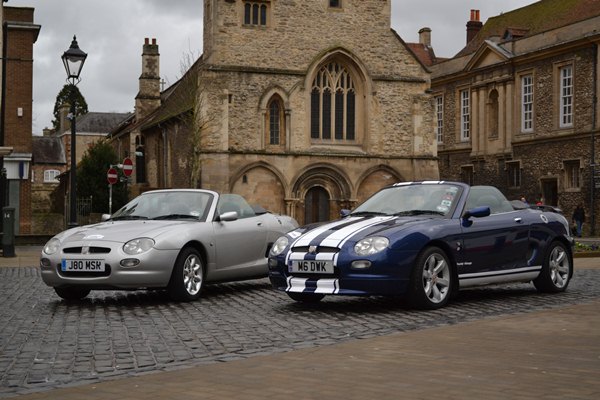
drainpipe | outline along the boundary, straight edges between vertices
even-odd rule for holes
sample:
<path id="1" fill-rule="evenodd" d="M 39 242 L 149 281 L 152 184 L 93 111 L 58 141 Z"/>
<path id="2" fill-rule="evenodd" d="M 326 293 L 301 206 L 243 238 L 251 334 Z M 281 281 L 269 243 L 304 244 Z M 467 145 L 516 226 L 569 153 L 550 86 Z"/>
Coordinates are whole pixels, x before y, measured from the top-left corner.
<path id="1" fill-rule="evenodd" d="M 167 179 L 168 175 L 167 172 L 167 168 L 168 164 L 167 160 L 168 154 L 168 134 L 167 130 L 161 127 L 160 127 L 162 135 L 163 143 L 163 180 L 164 188 L 168 188 Z"/>
<path id="2" fill-rule="evenodd" d="M 595 177 L 596 173 L 595 156 L 595 135 L 597 116 L 597 109 L 598 99 L 597 95 L 598 75 L 598 44 L 593 44 L 593 74 L 592 97 L 592 119 L 591 142 L 590 146 L 591 154 L 591 158 L 590 162 L 592 171 L 591 172 L 590 205 L 590 214 L 591 236 L 595 236 Z"/>

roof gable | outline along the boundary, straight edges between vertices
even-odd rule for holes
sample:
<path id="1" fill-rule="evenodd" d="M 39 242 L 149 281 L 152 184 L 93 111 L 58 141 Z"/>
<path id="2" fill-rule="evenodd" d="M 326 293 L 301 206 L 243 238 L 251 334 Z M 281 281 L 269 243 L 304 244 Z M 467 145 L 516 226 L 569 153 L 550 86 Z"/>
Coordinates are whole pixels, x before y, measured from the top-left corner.
<path id="1" fill-rule="evenodd" d="M 508 51 L 492 41 L 485 41 L 471 58 L 465 67 L 466 71 L 504 62 L 510 59 L 513 55 Z"/>

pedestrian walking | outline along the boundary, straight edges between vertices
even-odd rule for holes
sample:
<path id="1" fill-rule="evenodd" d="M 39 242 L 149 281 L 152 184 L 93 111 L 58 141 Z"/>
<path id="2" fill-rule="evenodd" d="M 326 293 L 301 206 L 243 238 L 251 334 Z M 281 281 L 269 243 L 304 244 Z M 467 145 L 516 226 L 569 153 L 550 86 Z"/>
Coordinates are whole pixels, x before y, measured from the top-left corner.
<path id="1" fill-rule="evenodd" d="M 575 224 L 576 228 L 576 235 L 579 237 L 583 236 L 582 235 L 582 228 L 585 221 L 585 212 L 582 205 L 580 203 L 576 208 L 573 214 L 572 218 Z"/>

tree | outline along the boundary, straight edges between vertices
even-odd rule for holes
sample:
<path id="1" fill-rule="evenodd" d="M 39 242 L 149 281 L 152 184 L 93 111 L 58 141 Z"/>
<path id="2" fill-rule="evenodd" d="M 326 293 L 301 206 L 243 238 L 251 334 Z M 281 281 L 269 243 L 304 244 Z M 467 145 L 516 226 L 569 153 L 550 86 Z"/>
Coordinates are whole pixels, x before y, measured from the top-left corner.
<path id="1" fill-rule="evenodd" d="M 93 197 L 92 206 L 92 212 L 103 213 L 109 213 L 109 192 L 107 178 L 107 172 L 111 165 L 119 164 L 118 157 L 112 146 L 106 140 L 101 140 L 90 146 L 83 156 L 77 168 L 77 193 L 78 197 Z M 127 184 L 120 181 L 112 186 L 112 211 L 114 212 L 125 204 L 128 199 L 128 195 Z M 120 178 L 124 176 L 121 169 L 116 168 Z"/>
<path id="2" fill-rule="evenodd" d="M 77 117 L 88 113 L 88 107 L 87 103 L 85 99 L 79 90 L 77 86 L 69 84 L 65 84 L 57 96 L 56 99 L 53 112 L 54 118 L 52 122 L 54 130 L 58 130 L 60 127 L 60 109 L 63 104 L 70 104 L 71 100 L 71 92 L 73 89 L 76 102 L 76 111 L 75 113 Z"/>

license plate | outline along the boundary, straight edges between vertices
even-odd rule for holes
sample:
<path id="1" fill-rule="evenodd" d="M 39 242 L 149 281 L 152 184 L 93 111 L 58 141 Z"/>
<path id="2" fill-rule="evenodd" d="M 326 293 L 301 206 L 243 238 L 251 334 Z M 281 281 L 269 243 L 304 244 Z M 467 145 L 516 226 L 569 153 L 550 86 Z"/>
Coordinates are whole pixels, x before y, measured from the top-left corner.
<path id="1" fill-rule="evenodd" d="M 303 273 L 326 274 L 333 274 L 334 270 L 333 261 L 311 260 L 299 260 L 297 261 L 293 261 L 289 267 L 289 272 L 296 273 Z"/>
<path id="2" fill-rule="evenodd" d="M 62 259 L 61 270 L 67 272 L 105 272 L 105 264 L 104 260 L 80 260 Z"/>

